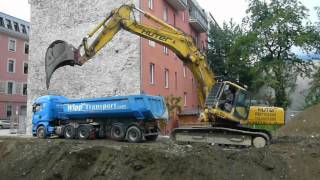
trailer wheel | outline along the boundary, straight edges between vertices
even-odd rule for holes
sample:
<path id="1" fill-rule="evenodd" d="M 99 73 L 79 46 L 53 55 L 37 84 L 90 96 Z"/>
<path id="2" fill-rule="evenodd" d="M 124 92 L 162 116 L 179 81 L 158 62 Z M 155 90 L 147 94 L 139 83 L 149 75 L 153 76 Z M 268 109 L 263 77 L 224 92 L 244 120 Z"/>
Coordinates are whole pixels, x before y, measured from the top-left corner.
<path id="1" fill-rule="evenodd" d="M 78 138 L 81 139 L 88 139 L 90 135 L 91 129 L 91 128 L 85 125 L 80 125 L 78 128 Z"/>
<path id="2" fill-rule="evenodd" d="M 41 139 L 45 139 L 46 137 L 46 130 L 44 126 L 39 126 L 37 129 L 36 133 L 37 137 Z"/>
<path id="3" fill-rule="evenodd" d="M 123 140 L 124 138 L 125 133 L 124 132 L 124 128 L 120 125 L 113 125 L 111 129 L 111 138 L 115 140 Z"/>
<path id="4" fill-rule="evenodd" d="M 64 137 L 67 139 L 73 139 L 75 136 L 75 128 L 73 126 L 69 125 L 67 125 L 66 127 L 65 125 L 64 132 Z"/>
<path id="5" fill-rule="evenodd" d="M 150 136 L 145 136 L 145 139 L 148 141 L 155 141 L 157 139 L 158 135 L 148 135 Z"/>
<path id="6" fill-rule="evenodd" d="M 142 141 L 142 133 L 140 129 L 136 126 L 130 126 L 132 127 L 128 128 L 127 133 L 127 138 L 129 142 L 133 143 L 137 143 Z"/>

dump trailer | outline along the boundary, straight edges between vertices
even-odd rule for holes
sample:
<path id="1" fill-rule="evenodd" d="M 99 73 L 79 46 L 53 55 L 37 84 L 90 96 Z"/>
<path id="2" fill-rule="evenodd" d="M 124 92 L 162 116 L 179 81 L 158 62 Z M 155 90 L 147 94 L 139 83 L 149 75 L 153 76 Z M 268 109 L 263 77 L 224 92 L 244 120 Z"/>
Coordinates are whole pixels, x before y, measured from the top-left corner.
<path id="1" fill-rule="evenodd" d="M 89 139 L 99 137 L 109 137 L 115 140 L 123 141 L 124 140 L 131 142 L 152 141 L 157 139 L 159 132 L 159 120 L 168 120 L 168 112 L 163 97 L 157 96 L 142 95 L 120 96 L 102 98 L 84 99 L 74 100 L 61 96 L 46 95 L 36 99 L 33 105 L 33 118 L 32 122 L 33 126 L 32 131 L 34 136 L 41 138 L 49 137 L 54 135 L 68 139 Z"/>

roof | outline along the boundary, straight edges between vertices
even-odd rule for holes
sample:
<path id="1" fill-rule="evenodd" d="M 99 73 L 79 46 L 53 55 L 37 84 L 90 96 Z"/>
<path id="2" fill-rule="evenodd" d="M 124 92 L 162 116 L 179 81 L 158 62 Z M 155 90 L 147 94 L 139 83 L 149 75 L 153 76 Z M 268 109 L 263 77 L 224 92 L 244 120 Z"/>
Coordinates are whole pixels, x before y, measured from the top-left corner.
<path id="1" fill-rule="evenodd" d="M 16 37 L 28 40 L 29 39 L 30 27 L 30 23 L 21 19 L 17 18 L 7 14 L 0 12 L 0 33 L 5 33 L 13 37 Z"/>

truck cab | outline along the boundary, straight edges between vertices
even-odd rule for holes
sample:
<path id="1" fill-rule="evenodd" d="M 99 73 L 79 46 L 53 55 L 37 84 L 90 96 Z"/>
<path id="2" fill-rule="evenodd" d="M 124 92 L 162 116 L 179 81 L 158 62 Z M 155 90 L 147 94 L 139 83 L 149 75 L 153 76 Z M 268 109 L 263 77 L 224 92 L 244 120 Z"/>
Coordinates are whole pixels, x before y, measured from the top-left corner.
<path id="1" fill-rule="evenodd" d="M 43 133 L 45 133 L 46 136 L 49 136 L 51 134 L 49 133 L 54 131 L 54 127 L 52 126 L 50 126 L 50 121 L 52 121 L 54 120 L 53 113 L 54 110 L 53 105 L 54 107 L 56 101 L 60 100 L 64 100 L 67 99 L 60 96 L 52 96 L 48 95 L 46 96 L 42 96 L 36 99 L 32 106 L 33 115 L 32 120 L 33 127 L 32 130 L 33 135 L 36 136 L 37 132 L 37 129 L 41 126 L 45 127 L 42 129 Z"/>

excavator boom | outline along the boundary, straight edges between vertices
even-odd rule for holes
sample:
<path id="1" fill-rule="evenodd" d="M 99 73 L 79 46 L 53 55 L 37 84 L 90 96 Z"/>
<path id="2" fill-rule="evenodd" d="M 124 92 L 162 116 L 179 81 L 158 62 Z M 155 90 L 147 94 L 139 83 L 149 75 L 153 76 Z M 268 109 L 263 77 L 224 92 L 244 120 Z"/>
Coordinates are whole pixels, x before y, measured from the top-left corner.
<path id="1" fill-rule="evenodd" d="M 161 20 L 154 16 L 137 8 L 133 5 L 122 5 L 122 6 L 108 14 L 103 21 L 83 38 L 82 44 L 77 48 L 61 40 L 54 41 L 49 47 L 47 51 L 45 60 L 46 70 L 46 77 L 47 87 L 48 89 L 51 77 L 55 70 L 63 66 L 70 65 L 72 66 L 77 65 L 82 65 L 93 57 L 97 53 L 122 29 L 128 31 L 137 35 L 156 42 L 169 48 L 181 59 L 192 72 L 198 83 L 198 87 L 203 87 L 198 89 L 198 94 L 200 105 L 204 106 L 205 99 L 215 82 L 213 73 L 209 69 L 204 55 L 202 54 L 193 41 L 192 37 L 173 27 L 165 23 Z M 140 23 L 132 16 L 134 11 L 141 13 L 147 18 L 153 21 L 158 27 L 152 27 L 152 26 Z M 90 45 L 88 42 L 94 35 L 95 37 Z M 79 52 L 83 50 L 83 55 Z"/>

